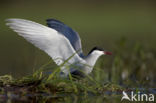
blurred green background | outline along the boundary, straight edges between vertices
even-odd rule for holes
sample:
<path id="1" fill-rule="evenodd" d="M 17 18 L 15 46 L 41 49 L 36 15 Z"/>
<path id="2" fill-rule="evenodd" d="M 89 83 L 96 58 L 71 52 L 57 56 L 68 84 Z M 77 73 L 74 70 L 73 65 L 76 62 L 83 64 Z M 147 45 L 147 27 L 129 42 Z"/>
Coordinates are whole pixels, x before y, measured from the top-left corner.
<path id="1" fill-rule="evenodd" d="M 42 65 L 50 60 L 49 56 L 40 50 L 29 43 L 10 29 L 5 25 L 5 19 L 12 18 L 21 18 L 30 20 L 46 25 L 46 19 L 50 18 L 54 18 L 59 20 L 63 22 L 71 27 L 78 32 L 82 40 L 82 44 L 84 53 L 86 54 L 95 46 L 103 47 L 105 49 L 113 52 L 114 56 L 110 57 L 102 57 L 106 62 L 109 58 L 113 59 L 116 55 L 114 48 L 118 48 L 117 44 L 120 39 L 123 38 L 127 41 L 126 47 L 125 54 L 129 55 L 132 49 L 133 45 L 138 44 L 144 47 L 143 50 L 146 51 L 152 51 L 155 53 L 156 49 L 155 45 L 156 41 L 156 2 L 147 0 L 146 1 L 136 0 L 135 1 L 131 0 L 116 1 L 116 0 L 83 0 L 55 0 L 57 1 L 51 0 L 1 0 L 0 3 L 0 75 L 9 74 L 13 75 L 15 77 L 19 77 L 33 73 L 34 69 L 38 68 Z M 156 64 L 155 58 L 155 54 L 152 54 L 153 61 L 150 68 L 147 69 L 154 75 Z M 143 74 L 147 71 L 143 71 L 142 74 Z"/>

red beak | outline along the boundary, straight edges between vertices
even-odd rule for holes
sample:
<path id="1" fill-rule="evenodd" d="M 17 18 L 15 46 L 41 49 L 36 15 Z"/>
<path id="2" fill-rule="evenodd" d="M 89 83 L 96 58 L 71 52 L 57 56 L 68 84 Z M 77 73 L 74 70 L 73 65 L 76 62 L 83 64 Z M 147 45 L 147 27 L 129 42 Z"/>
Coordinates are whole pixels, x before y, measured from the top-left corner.
<path id="1" fill-rule="evenodd" d="M 108 55 L 112 55 L 112 53 L 107 51 L 104 51 L 104 54 Z"/>

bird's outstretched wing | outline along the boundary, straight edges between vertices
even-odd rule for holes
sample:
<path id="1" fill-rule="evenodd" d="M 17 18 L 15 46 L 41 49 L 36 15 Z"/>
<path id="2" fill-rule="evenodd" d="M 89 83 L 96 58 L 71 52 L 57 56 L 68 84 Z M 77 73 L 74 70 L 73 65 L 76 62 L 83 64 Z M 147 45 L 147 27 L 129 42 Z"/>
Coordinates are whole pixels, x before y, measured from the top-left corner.
<path id="1" fill-rule="evenodd" d="M 45 26 L 28 20 L 20 19 L 7 19 L 7 25 L 21 36 L 25 38 L 25 39 L 33 44 L 37 47 L 44 51 L 55 61 L 57 65 L 61 65 L 64 61 L 70 57 L 75 53 L 75 55 L 67 62 L 73 64 L 75 62 L 82 60 L 76 52 L 72 46 L 67 38 L 59 32 L 51 28 Z"/>
<path id="2" fill-rule="evenodd" d="M 81 40 L 78 33 L 73 30 L 68 26 L 64 24 L 64 23 L 54 19 L 47 19 L 47 24 L 49 27 L 54 29 L 62 34 L 68 39 L 75 50 L 76 51 L 78 51 L 79 56 L 81 56 L 82 58 L 83 55 L 81 43 Z"/>

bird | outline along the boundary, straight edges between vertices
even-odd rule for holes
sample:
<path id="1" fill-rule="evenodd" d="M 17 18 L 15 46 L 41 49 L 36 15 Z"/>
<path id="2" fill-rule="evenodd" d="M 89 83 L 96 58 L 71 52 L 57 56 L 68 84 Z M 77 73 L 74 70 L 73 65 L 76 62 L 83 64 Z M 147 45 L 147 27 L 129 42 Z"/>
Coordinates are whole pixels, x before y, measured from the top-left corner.
<path id="1" fill-rule="evenodd" d="M 69 74 L 72 74 L 72 76 L 76 75 L 74 76 L 84 77 L 85 75 L 89 75 L 92 71 L 96 62 L 100 56 L 105 55 L 111 55 L 112 53 L 105 50 L 96 46 L 85 56 L 83 53 L 80 36 L 79 35 L 77 32 L 67 25 L 60 21 L 55 19 L 48 19 L 46 20 L 47 24 L 47 26 L 29 20 L 16 18 L 9 18 L 11 19 L 6 19 L 6 25 L 8 26 L 15 32 L 20 36 L 24 37 L 26 40 L 49 55 L 58 66 L 60 66 L 60 76 L 64 78 L 69 76 Z"/>

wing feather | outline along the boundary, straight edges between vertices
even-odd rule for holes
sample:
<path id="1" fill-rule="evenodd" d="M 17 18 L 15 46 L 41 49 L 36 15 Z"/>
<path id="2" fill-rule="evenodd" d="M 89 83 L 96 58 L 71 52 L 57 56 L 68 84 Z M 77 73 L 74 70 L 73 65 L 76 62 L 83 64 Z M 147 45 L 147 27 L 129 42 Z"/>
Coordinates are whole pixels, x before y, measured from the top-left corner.
<path id="1" fill-rule="evenodd" d="M 67 62 L 72 64 L 74 63 L 82 60 L 76 52 L 72 46 L 67 38 L 55 30 L 51 28 L 45 26 L 38 23 L 33 22 L 28 20 L 20 19 L 7 19 L 7 25 L 21 36 L 25 38 L 25 39 L 33 44 L 37 47 L 44 51 L 54 60 L 57 65 L 61 65 L 61 64 L 75 53 L 75 55 Z M 65 71 L 67 70 L 63 70 L 61 71 Z"/>
<path id="2" fill-rule="evenodd" d="M 54 19 L 47 19 L 47 23 L 48 27 L 52 28 L 53 29 L 54 29 L 59 32 L 67 38 L 75 50 L 76 51 L 78 52 L 79 56 L 83 57 L 82 47 L 81 44 L 81 40 L 78 33 L 68 26 L 62 22 Z"/>

